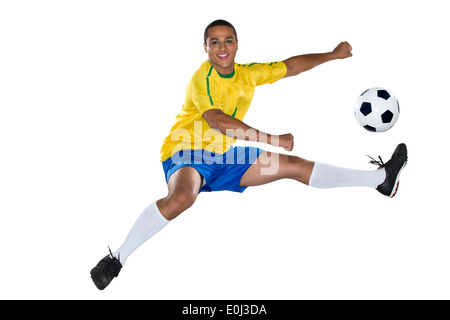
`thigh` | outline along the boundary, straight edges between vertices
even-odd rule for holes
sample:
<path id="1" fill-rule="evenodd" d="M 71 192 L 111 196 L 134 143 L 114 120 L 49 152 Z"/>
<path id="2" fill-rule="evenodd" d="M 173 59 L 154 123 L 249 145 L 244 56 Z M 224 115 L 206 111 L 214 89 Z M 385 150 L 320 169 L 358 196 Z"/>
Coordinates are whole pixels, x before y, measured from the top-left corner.
<path id="1" fill-rule="evenodd" d="M 296 156 L 281 154 L 265 151 L 259 157 L 245 173 L 241 180 L 241 186 L 256 186 L 265 184 L 285 178 L 294 179 L 305 184 L 308 184 L 311 173 L 315 163 Z"/>
<path id="2" fill-rule="evenodd" d="M 168 187 L 169 195 L 174 193 L 183 191 L 189 193 L 198 194 L 199 191 L 202 185 L 203 179 L 202 175 L 194 168 L 189 166 L 185 166 L 180 168 L 173 173 L 170 177 L 168 181 Z"/>
<path id="3" fill-rule="evenodd" d="M 181 167 L 171 175 L 168 182 L 168 196 L 157 201 L 158 208 L 163 216 L 168 220 L 172 220 L 191 206 L 193 205 L 197 197 L 202 184 L 202 177 L 197 170 L 191 167 Z"/>

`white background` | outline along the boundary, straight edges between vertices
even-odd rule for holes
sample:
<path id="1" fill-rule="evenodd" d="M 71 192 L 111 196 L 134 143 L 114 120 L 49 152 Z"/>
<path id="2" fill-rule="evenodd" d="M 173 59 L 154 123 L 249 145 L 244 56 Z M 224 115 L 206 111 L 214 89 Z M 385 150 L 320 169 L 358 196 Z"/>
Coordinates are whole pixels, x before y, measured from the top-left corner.
<path id="1" fill-rule="evenodd" d="M 1 1 L 0 6 L 0 299 L 430 299 L 448 299 L 450 284 L 448 174 L 449 73 L 448 4 L 443 1 L 264 1 Z M 197 203 L 135 252 L 119 276 L 104 292 L 96 290 L 88 273 L 107 252 L 107 247 L 118 248 L 141 211 L 150 203 L 166 195 L 166 186 L 159 158 L 160 147 L 183 103 L 187 80 L 207 57 L 202 48 L 204 27 L 219 17 L 234 23 L 239 39 L 238 63 L 278 61 L 297 54 L 331 51 L 340 41 L 350 41 L 354 55 L 351 59 L 330 62 L 302 75 L 257 88 L 253 103 L 245 122 L 268 133 L 293 133 L 296 139 L 293 154 L 313 160 L 360 169 L 375 169 L 364 154 L 389 158 L 397 144 L 404 141 L 409 147 L 409 159 L 396 197 L 390 200 L 367 188 L 313 189 L 291 181 L 281 181 L 237 194 L 228 192 L 200 194 Z M 354 119 L 353 103 L 361 92 L 372 86 L 386 87 L 398 97 L 401 109 L 399 121 L 389 132 L 376 134 L 364 131 Z"/>

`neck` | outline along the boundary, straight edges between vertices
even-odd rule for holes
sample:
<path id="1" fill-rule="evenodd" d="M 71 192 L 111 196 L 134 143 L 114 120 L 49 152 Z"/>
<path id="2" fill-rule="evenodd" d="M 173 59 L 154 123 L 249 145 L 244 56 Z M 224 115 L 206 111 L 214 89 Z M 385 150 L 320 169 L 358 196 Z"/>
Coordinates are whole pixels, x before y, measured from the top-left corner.
<path id="1" fill-rule="evenodd" d="M 215 70 L 221 75 L 223 75 L 225 76 L 234 74 L 234 62 L 230 67 L 224 68 L 220 66 L 215 64 L 211 64 Z M 211 63 L 211 61 L 209 62 Z"/>

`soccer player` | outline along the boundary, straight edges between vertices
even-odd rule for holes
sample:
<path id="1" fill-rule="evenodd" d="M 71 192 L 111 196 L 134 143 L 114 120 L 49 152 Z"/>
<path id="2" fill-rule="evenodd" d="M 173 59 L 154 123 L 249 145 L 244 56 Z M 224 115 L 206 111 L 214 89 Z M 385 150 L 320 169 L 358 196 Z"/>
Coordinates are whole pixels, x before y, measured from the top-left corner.
<path id="1" fill-rule="evenodd" d="M 380 167 L 370 171 L 354 170 L 311 161 L 292 155 L 269 152 L 253 147 L 232 147 L 236 139 L 261 142 L 290 151 L 294 148 L 294 137 L 290 133 L 279 135 L 268 134 L 254 128 L 242 121 L 250 106 L 256 86 L 275 82 L 281 79 L 297 75 L 326 62 L 338 59 L 344 59 L 352 56 L 352 48 L 348 42 L 342 42 L 331 52 L 319 54 L 310 54 L 295 56 L 283 61 L 264 63 L 236 64 L 235 59 L 238 48 L 238 37 L 235 29 L 228 21 L 218 20 L 208 25 L 204 34 L 204 48 L 208 58 L 195 73 L 188 84 L 185 101 L 173 127 L 165 140 L 161 149 L 161 159 L 168 187 L 168 195 L 149 205 L 138 218 L 121 247 L 103 258 L 91 272 L 91 276 L 98 289 L 103 290 L 119 273 L 131 253 L 175 218 L 194 204 L 199 193 L 224 190 L 242 192 L 248 187 L 261 185 L 285 178 L 293 179 L 310 186 L 320 188 L 329 188 L 351 186 L 361 186 L 375 188 L 384 195 L 393 197 L 398 189 L 399 176 L 407 161 L 407 150 L 405 144 L 399 144 L 388 162 L 371 160 Z"/>

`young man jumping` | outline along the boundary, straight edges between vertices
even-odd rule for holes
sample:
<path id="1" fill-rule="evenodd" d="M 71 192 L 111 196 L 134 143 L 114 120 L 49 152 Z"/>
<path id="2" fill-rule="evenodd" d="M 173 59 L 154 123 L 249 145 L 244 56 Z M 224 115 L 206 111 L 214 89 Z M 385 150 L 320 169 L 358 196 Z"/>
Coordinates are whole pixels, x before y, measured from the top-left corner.
<path id="1" fill-rule="evenodd" d="M 235 139 L 262 142 L 291 152 L 294 146 L 294 137 L 290 133 L 279 135 L 268 134 L 249 126 L 242 121 L 250 106 L 256 86 L 275 82 L 281 79 L 297 75 L 326 62 L 338 59 L 344 59 L 352 56 L 352 48 L 348 42 L 342 42 L 330 53 L 298 55 L 283 61 L 268 63 L 235 64 L 235 58 L 238 48 L 238 40 L 235 28 L 228 21 L 218 20 L 209 24 L 204 33 L 204 47 L 209 59 L 201 65 L 189 82 L 183 107 L 161 149 L 161 159 L 168 187 L 168 195 L 149 205 L 138 218 L 121 247 L 103 258 L 91 272 L 91 277 L 98 289 L 103 290 L 119 273 L 131 253 L 175 218 L 194 204 L 199 192 L 224 191 L 243 192 L 247 187 L 261 185 L 285 178 L 293 179 L 310 186 L 318 188 L 328 188 L 352 186 L 361 186 L 375 188 L 385 196 L 393 197 L 397 191 L 400 173 L 407 163 L 407 149 L 405 144 L 399 144 L 388 162 L 378 161 L 370 161 L 380 166 L 377 170 L 367 171 L 348 169 L 317 162 L 312 162 L 296 156 L 269 152 L 253 147 L 233 147 Z"/>

